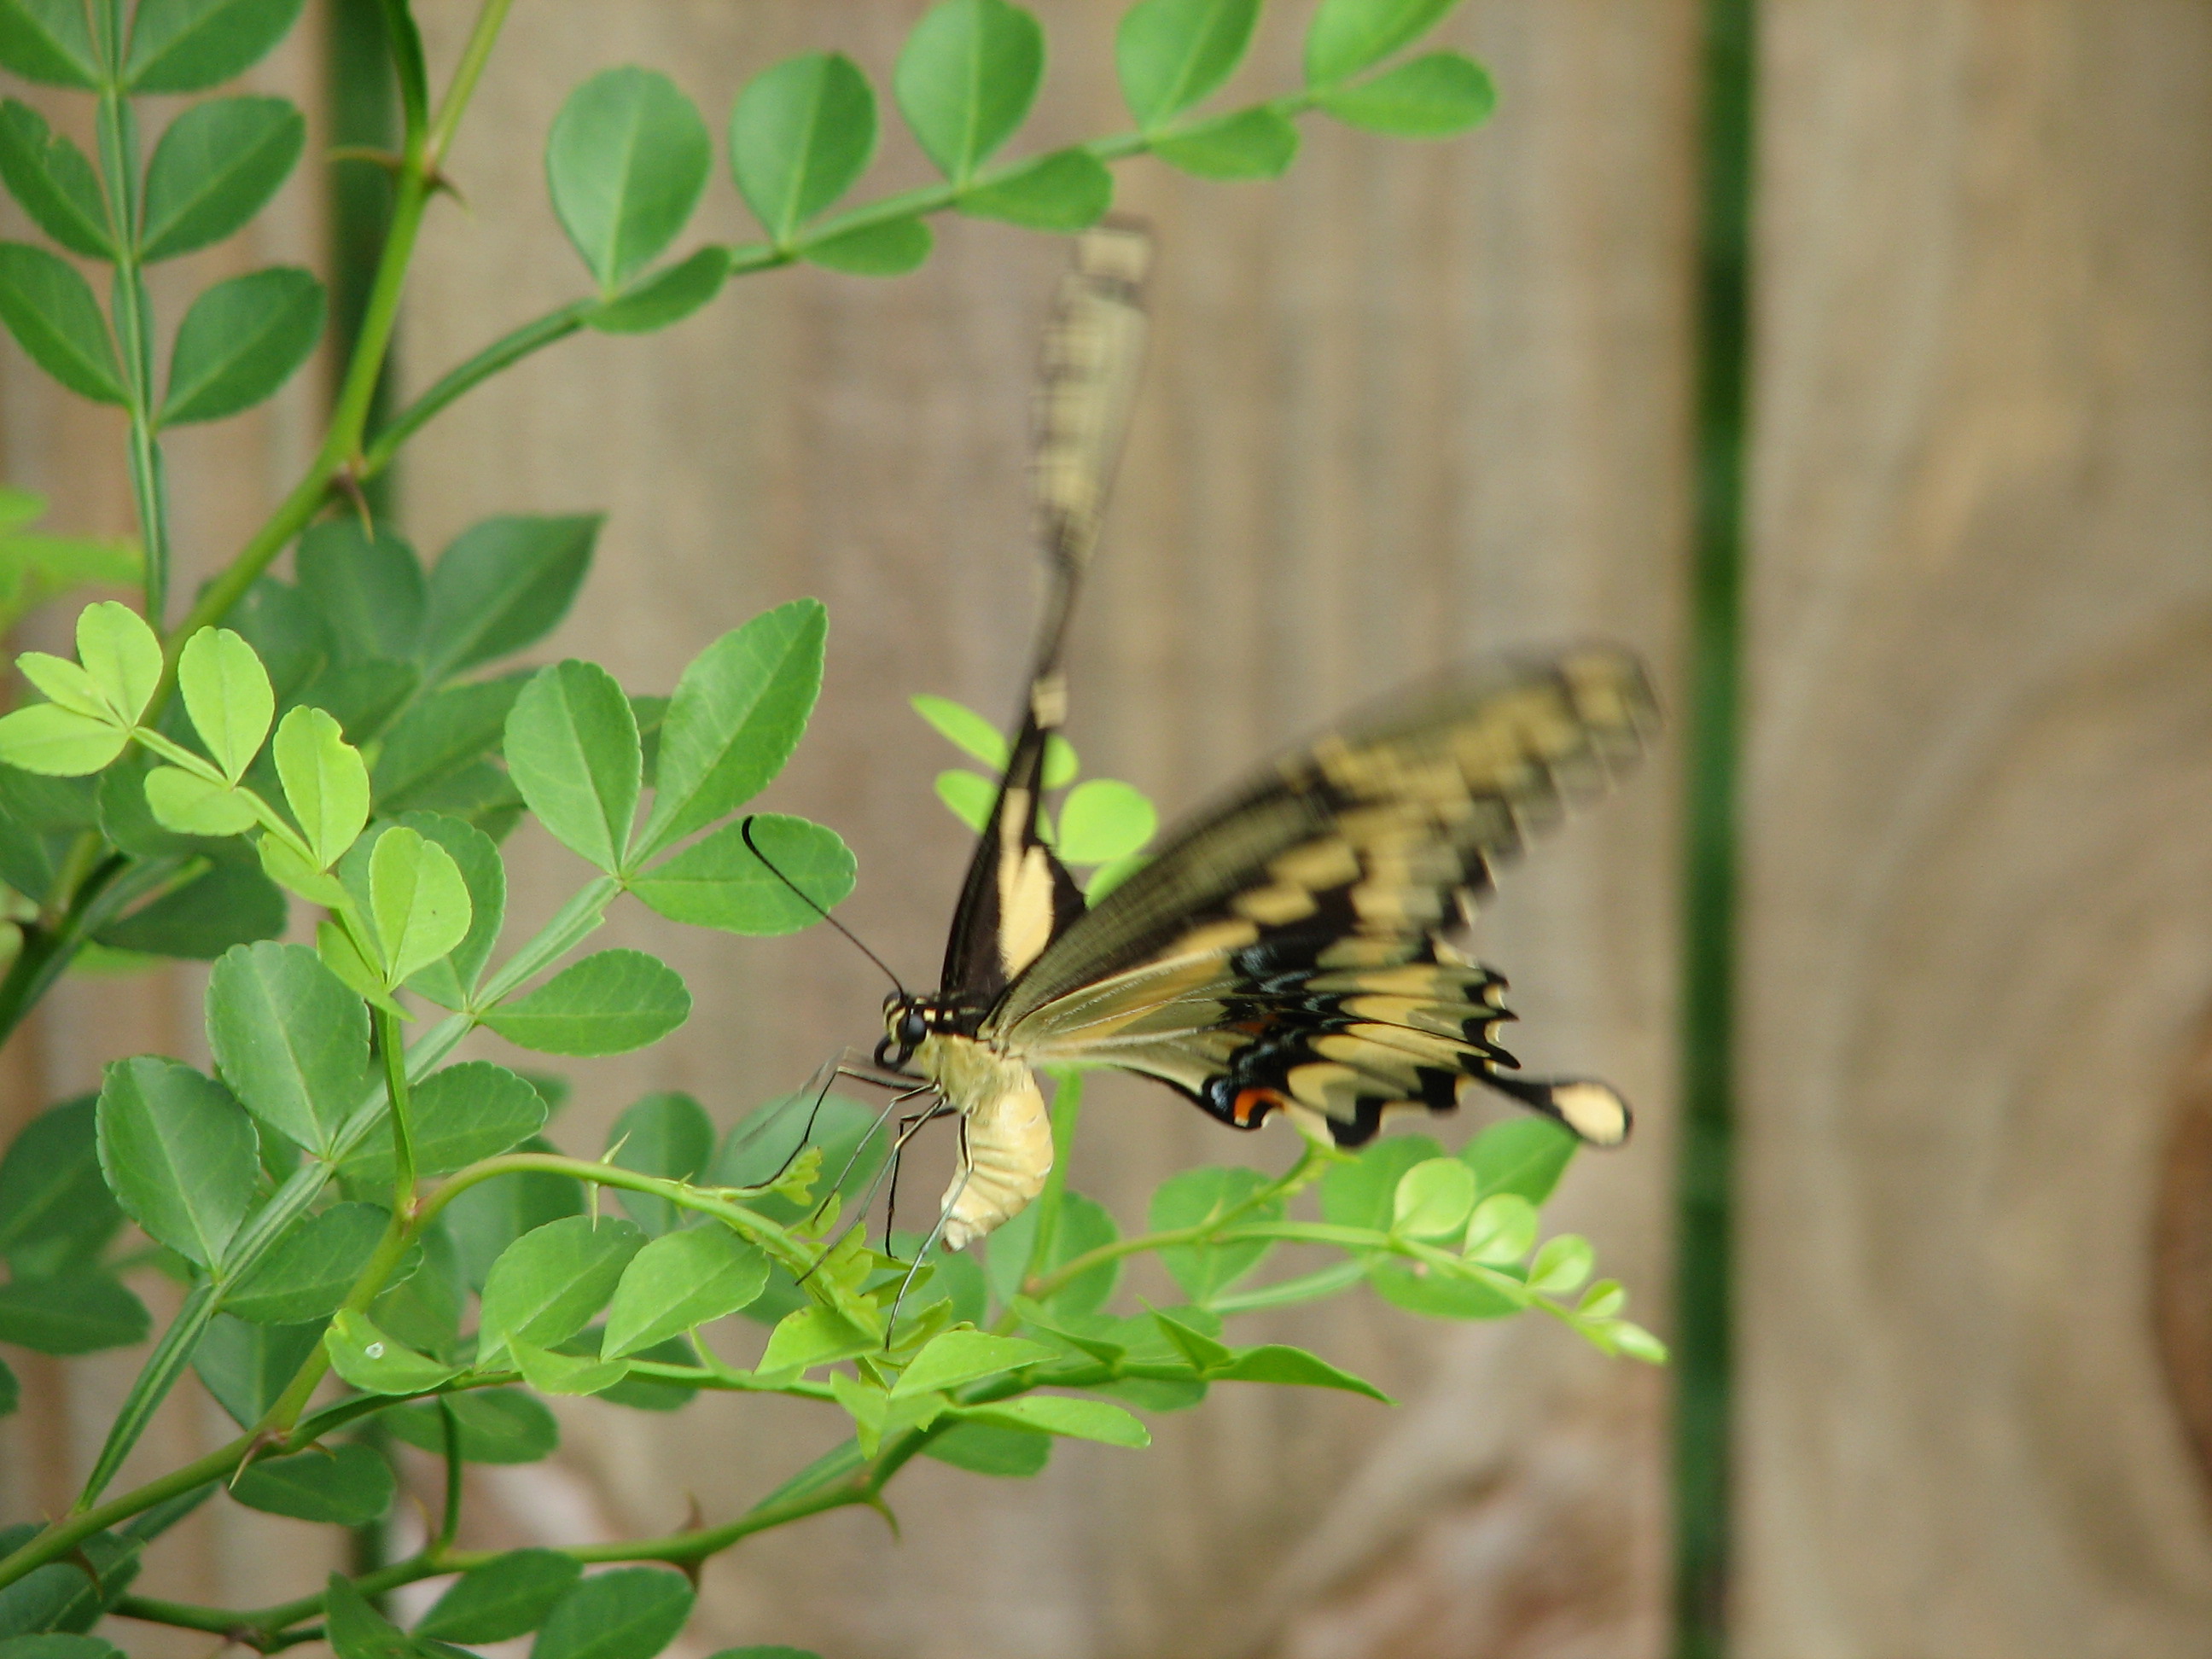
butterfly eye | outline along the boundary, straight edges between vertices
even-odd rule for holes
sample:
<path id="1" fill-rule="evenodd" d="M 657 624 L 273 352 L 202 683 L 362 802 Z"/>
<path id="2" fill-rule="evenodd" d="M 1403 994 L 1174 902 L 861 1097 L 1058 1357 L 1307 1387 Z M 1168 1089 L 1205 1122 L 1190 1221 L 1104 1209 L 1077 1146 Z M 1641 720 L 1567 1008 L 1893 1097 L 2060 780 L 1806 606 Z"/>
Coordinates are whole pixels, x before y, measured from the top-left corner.
<path id="1" fill-rule="evenodd" d="M 902 1047 L 910 1049 L 919 1046 L 928 1035 L 928 1024 L 924 1016 L 919 1009 L 909 1009 L 900 1021 L 896 1031 L 897 1039 Z"/>

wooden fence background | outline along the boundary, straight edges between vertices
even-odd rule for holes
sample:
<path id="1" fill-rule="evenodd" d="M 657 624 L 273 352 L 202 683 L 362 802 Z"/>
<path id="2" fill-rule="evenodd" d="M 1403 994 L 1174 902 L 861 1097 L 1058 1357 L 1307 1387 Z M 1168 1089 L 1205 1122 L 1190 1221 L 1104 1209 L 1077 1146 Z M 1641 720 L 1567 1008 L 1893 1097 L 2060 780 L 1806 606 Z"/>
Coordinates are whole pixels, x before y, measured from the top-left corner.
<path id="1" fill-rule="evenodd" d="M 2203 0 L 1771 0 L 1760 6 L 1744 828 L 1735 1651 L 1748 1659 L 2163 1659 L 2212 1644 L 2212 1510 L 2160 1354 L 2186 1367 L 2190 1310 L 2212 1304 L 2188 1181 L 2167 1181 L 2166 1255 L 2152 1248 L 2176 1110 L 2202 1102 L 2212 961 L 2212 6 Z M 1500 114 L 1472 138 L 1415 148 L 1318 125 L 1280 186 L 1205 185 L 1137 162 L 1120 199 L 1159 230 L 1156 346 L 1108 542 L 1076 645 L 1074 736 L 1089 764 L 1182 806 L 1357 697 L 1482 647 L 1600 633 L 1635 643 L 1678 693 L 1692 510 L 1700 7 L 1692 0 L 1474 0 L 1447 28 L 1498 75 Z M 1667 1378 L 1599 1359 L 1549 1326 L 1445 1327 L 1352 1299 L 1251 1326 L 1318 1346 L 1383 1382 L 1401 1407 L 1252 1390 L 1161 1421 L 1150 1454 L 1070 1447 L 1025 1486 L 921 1468 L 902 1480 L 902 1543 L 860 1514 L 747 1543 L 709 1567 L 690 1651 L 781 1639 L 836 1655 L 1643 1659 L 1668 1646 Z M 1011 707 L 1033 606 L 1021 458 L 1033 344 L 1060 246 L 995 225 L 956 222 L 924 273 L 884 285 L 805 270 L 751 278 L 668 336 L 568 343 L 474 396 L 418 441 L 400 483 L 405 520 L 426 552 L 485 513 L 604 508 L 611 514 L 587 595 L 555 642 L 654 691 L 707 640 L 768 604 L 812 592 L 833 615 L 823 709 L 772 803 L 839 826 L 862 859 L 851 920 L 897 963 L 931 966 L 963 848 L 927 785 L 948 753 L 903 708 L 915 690 Z M 920 0 L 543 0 L 519 10 L 453 162 L 471 207 L 439 206 L 405 323 L 402 380 L 413 386 L 581 283 L 543 197 L 538 147 L 565 89 L 612 61 L 667 69 L 717 120 L 742 80 L 785 52 L 835 45 L 884 72 Z M 1680 750 L 1520 871 L 1487 925 L 1486 953 L 1516 979 L 1530 1062 L 1603 1071 L 1643 1109 L 1631 1149 L 1578 1164 L 1557 1206 L 1668 1329 Z M 739 942 L 628 913 L 607 931 L 674 961 L 697 999 L 688 1029 L 646 1054 L 580 1066 L 562 1138 L 582 1147 L 638 1092 L 688 1088 L 726 1121 L 873 1027 L 880 985 L 834 938 Z M 570 1542 L 730 1514 L 828 1442 L 819 1413 L 725 1399 L 670 1419 L 579 1407 L 554 1464 L 481 1474 L 489 1540 Z M 198 1054 L 198 976 L 72 985 L 0 1063 L 18 1117 L 133 1047 Z M 321 392 L 303 383 L 267 412 L 176 444 L 182 558 L 217 563 L 297 473 Z M 52 493 L 66 528 L 129 527 L 113 425 L 52 391 L 8 348 L 0 359 L 0 477 Z M 11 1515 L 63 1505 L 129 1368 L 26 1363 L 27 1409 L 0 1427 L 0 1494 Z M 1098 1091 L 1075 1179 L 1127 1217 L 1173 1168 L 1284 1150 L 1224 1136 L 1152 1089 Z M 249 1605 L 297 1591 L 325 1567 L 293 1525 L 222 1506 L 195 1517 L 144 1589 Z M 1055 54 L 1041 143 L 1115 125 L 1109 5 L 1042 3 Z M 185 281 L 320 249 L 316 193 L 297 185 L 246 244 L 188 261 Z M 547 842 L 519 842 L 522 916 L 550 910 L 581 868 Z M 180 1400 L 149 1449 L 169 1461 L 222 1431 L 209 1407 Z M 321 71 L 307 34 L 258 78 L 312 104 Z M 1255 53 L 1255 86 L 1294 74 L 1294 17 Z M 747 229 L 726 181 L 697 228 L 726 239 Z M 428 0 L 432 51 L 451 52 L 462 7 Z M 921 163 L 894 139 L 878 177 L 909 183 Z"/>

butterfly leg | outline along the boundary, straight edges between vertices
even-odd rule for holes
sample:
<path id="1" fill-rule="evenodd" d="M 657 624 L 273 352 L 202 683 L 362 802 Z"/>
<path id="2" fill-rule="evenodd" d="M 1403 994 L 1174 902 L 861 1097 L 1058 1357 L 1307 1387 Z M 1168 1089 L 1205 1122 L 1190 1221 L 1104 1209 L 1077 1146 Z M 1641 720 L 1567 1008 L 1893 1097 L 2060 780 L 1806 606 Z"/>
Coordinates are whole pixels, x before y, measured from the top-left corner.
<path id="1" fill-rule="evenodd" d="M 931 1250 L 939 1243 L 974 1169 L 968 1144 L 968 1119 L 963 1113 L 959 1125 L 959 1176 L 941 1210 L 938 1221 L 920 1248 L 894 1301 L 886 1323 L 885 1348 L 890 1349 L 904 1297 Z M 925 1124 L 938 1114 L 932 1114 L 921 1119 Z"/>
<path id="2" fill-rule="evenodd" d="M 933 1086 L 926 1084 L 894 1097 L 862 1139 L 842 1171 L 825 1193 L 809 1219 L 819 1217 L 851 1174 L 863 1150 L 903 1103 L 926 1092 Z M 867 1212 L 884 1179 L 884 1172 L 878 1172 L 860 1198 L 854 1218 L 831 1241 L 794 1282 L 803 1284 L 856 1229 L 865 1224 Z M 901 1132 L 896 1139 L 887 1168 L 895 1169 L 896 1157 L 911 1131 L 907 1125 L 927 1121 L 927 1113 L 901 1118 Z"/>
<path id="3" fill-rule="evenodd" d="M 957 1114 L 957 1109 L 941 1102 L 923 1111 L 901 1119 L 899 1133 L 895 1140 L 889 1164 L 890 1176 L 886 1207 L 885 1234 L 885 1255 L 892 1255 L 890 1243 L 895 1220 L 900 1163 L 907 1142 L 926 1124 Z"/>

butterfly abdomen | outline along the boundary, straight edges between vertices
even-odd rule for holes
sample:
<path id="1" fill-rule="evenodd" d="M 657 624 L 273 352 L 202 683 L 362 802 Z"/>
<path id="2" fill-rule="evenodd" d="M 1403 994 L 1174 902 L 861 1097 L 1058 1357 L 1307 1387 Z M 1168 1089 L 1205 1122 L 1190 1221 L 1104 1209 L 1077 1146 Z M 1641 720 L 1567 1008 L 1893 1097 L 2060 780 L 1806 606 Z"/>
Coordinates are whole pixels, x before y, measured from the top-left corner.
<path id="1" fill-rule="evenodd" d="M 1049 1116 L 1031 1068 L 971 1038 L 949 1035 L 929 1037 L 915 1053 L 919 1066 L 962 1116 L 960 1164 L 943 1199 L 944 1247 L 956 1251 L 984 1237 L 1024 1208 L 1042 1191 L 1054 1164 L 1054 1152 Z"/>

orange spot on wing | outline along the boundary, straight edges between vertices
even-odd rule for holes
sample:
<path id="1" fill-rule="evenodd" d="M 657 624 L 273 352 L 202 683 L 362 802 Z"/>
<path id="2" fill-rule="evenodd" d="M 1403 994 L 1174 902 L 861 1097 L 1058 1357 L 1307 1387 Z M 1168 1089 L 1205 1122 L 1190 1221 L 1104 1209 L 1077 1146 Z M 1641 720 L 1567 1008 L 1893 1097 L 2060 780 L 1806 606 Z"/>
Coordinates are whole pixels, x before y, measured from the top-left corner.
<path id="1" fill-rule="evenodd" d="M 1256 1114 L 1261 1114 L 1288 1103 L 1281 1094 L 1274 1090 L 1255 1087 L 1248 1087 L 1239 1091 L 1233 1103 L 1231 1116 L 1238 1127 L 1249 1127 Z"/>

